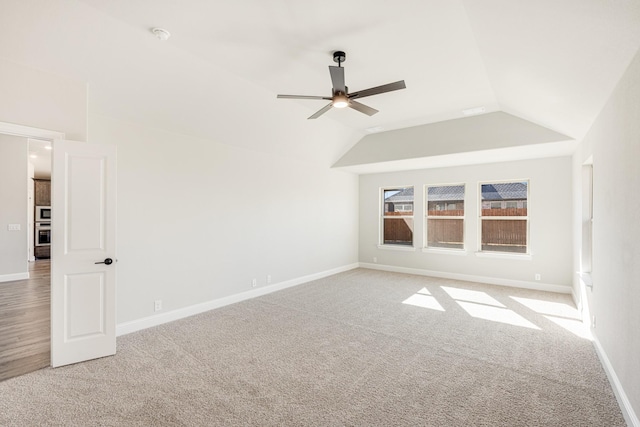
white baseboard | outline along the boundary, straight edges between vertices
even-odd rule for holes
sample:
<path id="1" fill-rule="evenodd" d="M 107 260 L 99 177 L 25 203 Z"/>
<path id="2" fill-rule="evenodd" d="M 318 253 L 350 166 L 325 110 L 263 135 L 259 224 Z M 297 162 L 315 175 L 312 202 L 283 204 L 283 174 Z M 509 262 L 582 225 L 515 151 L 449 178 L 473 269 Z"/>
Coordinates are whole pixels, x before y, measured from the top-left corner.
<path id="1" fill-rule="evenodd" d="M 572 285 L 571 290 L 571 295 L 574 303 L 579 312 L 583 313 L 582 312 L 582 303 L 581 299 L 576 292 L 576 290 Z"/>
<path id="2" fill-rule="evenodd" d="M 23 272 L 25 273 L 16 273 L 12 274 L 0 275 L 0 282 L 5 282 L 18 280 L 22 280 L 29 279 L 29 276 L 30 277 L 28 272 Z"/>
<path id="3" fill-rule="evenodd" d="M 621 384 L 606 354 L 597 337 L 594 334 L 593 341 L 596 352 L 603 366 L 618 402 L 626 422 L 631 427 L 640 427 L 640 421 L 638 417 L 635 413 Z"/>
<path id="4" fill-rule="evenodd" d="M 570 294 L 572 289 L 570 286 L 515 280 L 463 274 L 404 267 L 367 263 L 361 263 L 358 265 L 363 268 L 393 272 L 405 273 L 410 274 L 475 282 L 504 286 L 561 293 Z"/>
<path id="5" fill-rule="evenodd" d="M 119 324 L 116 327 L 116 336 L 124 335 L 152 327 L 198 314 L 218 308 L 271 293 L 336 274 L 358 268 L 358 263 L 347 265 L 274 284 L 202 303 L 163 313 Z"/>

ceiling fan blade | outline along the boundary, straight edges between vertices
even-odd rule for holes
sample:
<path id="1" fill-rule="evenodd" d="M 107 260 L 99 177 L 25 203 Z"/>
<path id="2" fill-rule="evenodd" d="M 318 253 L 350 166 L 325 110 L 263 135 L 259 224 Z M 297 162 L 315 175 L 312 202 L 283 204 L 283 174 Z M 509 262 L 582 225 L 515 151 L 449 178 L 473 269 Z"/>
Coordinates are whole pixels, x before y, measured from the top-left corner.
<path id="1" fill-rule="evenodd" d="M 355 92 L 348 95 L 350 99 L 356 98 L 360 98 L 379 94 L 407 88 L 406 87 L 404 80 L 396 82 Z"/>
<path id="2" fill-rule="evenodd" d="M 331 97 L 315 96 L 295 95 L 279 95 L 281 94 L 277 95 L 277 98 L 282 99 L 312 99 L 327 100 L 331 100 L 332 98 Z"/>
<path id="3" fill-rule="evenodd" d="M 353 100 L 350 100 L 349 107 L 363 113 L 368 115 L 371 116 L 377 113 L 379 111 L 375 109 Z"/>
<path id="4" fill-rule="evenodd" d="M 332 108 L 332 103 L 329 103 L 329 104 L 318 111 L 308 118 L 309 119 L 315 119 L 317 118 L 328 111 Z"/>
<path id="5" fill-rule="evenodd" d="M 345 81 L 344 74 L 344 68 L 340 67 L 333 66 L 329 66 L 333 88 L 333 92 L 339 92 L 346 93 Z"/>

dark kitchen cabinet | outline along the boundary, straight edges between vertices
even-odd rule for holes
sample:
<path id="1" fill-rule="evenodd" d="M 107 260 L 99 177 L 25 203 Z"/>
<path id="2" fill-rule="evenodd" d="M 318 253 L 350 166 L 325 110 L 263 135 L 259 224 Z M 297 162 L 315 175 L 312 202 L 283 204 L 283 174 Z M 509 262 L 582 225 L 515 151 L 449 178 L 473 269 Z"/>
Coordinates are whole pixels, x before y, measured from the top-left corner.
<path id="1" fill-rule="evenodd" d="M 50 246 L 35 246 L 34 249 L 34 255 L 36 259 L 46 259 L 50 258 Z"/>

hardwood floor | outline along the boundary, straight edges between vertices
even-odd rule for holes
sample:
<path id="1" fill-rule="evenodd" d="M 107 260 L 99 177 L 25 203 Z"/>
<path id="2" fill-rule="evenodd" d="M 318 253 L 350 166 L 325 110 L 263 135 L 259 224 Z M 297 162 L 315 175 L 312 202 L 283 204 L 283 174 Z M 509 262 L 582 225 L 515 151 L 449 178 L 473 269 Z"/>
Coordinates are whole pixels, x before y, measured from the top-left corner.
<path id="1" fill-rule="evenodd" d="M 50 365 L 50 260 L 39 260 L 29 263 L 31 279 L 0 283 L 0 381 L 40 369 Z"/>

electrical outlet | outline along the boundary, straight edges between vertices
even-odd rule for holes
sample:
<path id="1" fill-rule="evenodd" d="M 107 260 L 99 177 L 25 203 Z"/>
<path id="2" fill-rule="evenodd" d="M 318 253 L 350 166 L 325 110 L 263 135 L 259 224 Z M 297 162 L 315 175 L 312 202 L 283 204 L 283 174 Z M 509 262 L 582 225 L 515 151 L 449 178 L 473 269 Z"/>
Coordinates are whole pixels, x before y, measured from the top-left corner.
<path id="1" fill-rule="evenodd" d="M 257 285 L 257 279 L 253 278 L 255 279 L 252 279 L 252 287 L 256 287 Z"/>
<path id="2" fill-rule="evenodd" d="M 376 263 L 377 263 L 377 257 L 373 257 L 373 262 Z"/>
<path id="3" fill-rule="evenodd" d="M 157 311 L 155 312 L 162 310 L 162 300 L 155 300 L 154 303 L 154 311 Z"/>
<path id="4" fill-rule="evenodd" d="M 271 275 L 267 275 L 266 278 L 266 283 L 269 284 L 271 283 L 272 279 Z"/>
<path id="5" fill-rule="evenodd" d="M 535 279 L 536 281 L 540 281 L 541 279 L 541 274 L 537 273 L 536 275 L 535 273 Z"/>

